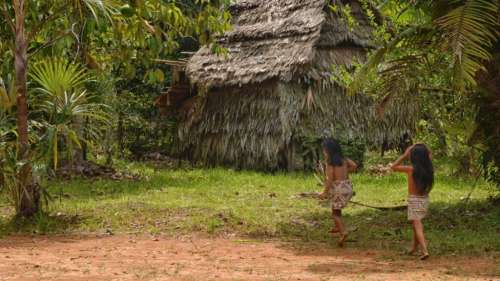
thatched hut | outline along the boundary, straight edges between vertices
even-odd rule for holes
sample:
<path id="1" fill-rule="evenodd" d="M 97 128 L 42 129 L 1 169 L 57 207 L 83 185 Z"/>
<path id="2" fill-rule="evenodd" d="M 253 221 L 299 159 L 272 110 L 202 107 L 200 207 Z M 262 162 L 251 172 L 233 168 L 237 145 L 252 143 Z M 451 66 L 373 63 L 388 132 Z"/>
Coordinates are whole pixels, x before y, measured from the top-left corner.
<path id="1" fill-rule="evenodd" d="M 354 57 L 363 57 L 367 49 L 372 47 L 370 41 L 371 26 L 361 4 L 356 1 L 342 1 L 349 5 L 356 22 L 355 26 L 348 26 L 345 19 L 332 11 L 325 0 L 239 0 L 230 7 L 233 29 L 220 38 L 219 42 L 228 52 L 227 56 L 213 54 L 208 47 L 201 48 L 188 62 L 186 72 L 192 85 L 197 88 L 199 95 L 190 103 L 189 112 L 180 120 L 179 129 L 181 148 L 194 160 L 209 164 L 266 170 L 283 169 L 300 169 L 304 167 L 304 139 L 318 138 L 329 135 L 335 135 L 345 139 L 361 138 L 375 144 L 398 139 L 414 127 L 411 112 L 400 114 L 400 110 L 389 110 L 383 119 L 378 118 L 371 98 L 364 95 L 348 96 L 343 88 L 332 81 L 332 66 L 338 65 L 351 66 Z"/>

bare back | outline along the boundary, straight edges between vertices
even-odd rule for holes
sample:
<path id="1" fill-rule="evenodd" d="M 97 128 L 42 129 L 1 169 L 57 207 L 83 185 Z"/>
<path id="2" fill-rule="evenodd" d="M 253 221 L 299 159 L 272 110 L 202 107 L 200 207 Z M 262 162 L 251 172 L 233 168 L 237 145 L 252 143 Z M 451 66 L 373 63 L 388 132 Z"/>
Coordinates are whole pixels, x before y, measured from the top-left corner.
<path id="1" fill-rule="evenodd" d="M 348 178 L 348 172 L 346 162 L 345 164 L 345 160 L 342 166 L 328 166 L 331 168 L 332 178 L 334 181 L 338 181 L 347 180 Z"/>
<path id="2" fill-rule="evenodd" d="M 349 173 L 355 171 L 357 167 L 357 165 L 351 160 L 346 158 L 343 162 L 341 166 L 335 166 L 327 165 L 326 171 L 326 175 L 328 179 L 329 179 L 333 182 L 334 181 L 339 181 L 348 180 L 349 178 Z"/>
<path id="3" fill-rule="evenodd" d="M 427 195 L 422 193 L 421 193 L 417 187 L 415 181 L 413 177 L 413 167 L 411 166 L 407 166 L 401 165 L 391 168 L 395 171 L 404 173 L 407 175 L 408 183 L 408 193 L 412 195 L 422 196 Z"/>

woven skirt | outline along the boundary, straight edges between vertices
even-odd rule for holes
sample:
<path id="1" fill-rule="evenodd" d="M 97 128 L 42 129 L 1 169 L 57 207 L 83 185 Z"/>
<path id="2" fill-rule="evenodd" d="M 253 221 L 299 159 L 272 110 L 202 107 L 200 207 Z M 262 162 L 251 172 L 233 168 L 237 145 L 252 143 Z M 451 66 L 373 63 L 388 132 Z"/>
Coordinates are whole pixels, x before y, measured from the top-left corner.
<path id="1" fill-rule="evenodd" d="M 344 180 L 340 181 L 335 181 L 332 186 L 329 190 L 329 198 L 332 208 L 337 210 L 342 209 L 346 207 L 350 199 L 352 198 L 353 194 L 352 182 L 349 180 Z"/>
<path id="2" fill-rule="evenodd" d="M 408 197 L 408 220 L 420 220 L 426 217 L 427 215 L 429 203 L 429 197 L 427 196 L 410 195 Z"/>

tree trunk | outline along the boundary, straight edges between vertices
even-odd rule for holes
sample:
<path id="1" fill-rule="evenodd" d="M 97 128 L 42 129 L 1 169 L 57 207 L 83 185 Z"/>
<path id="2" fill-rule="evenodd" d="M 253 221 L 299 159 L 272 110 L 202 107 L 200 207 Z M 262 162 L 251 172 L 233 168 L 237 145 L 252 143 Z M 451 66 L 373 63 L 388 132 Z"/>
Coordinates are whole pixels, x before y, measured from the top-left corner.
<path id="1" fill-rule="evenodd" d="M 18 143 L 18 159 L 22 164 L 19 169 L 18 174 L 18 188 L 21 194 L 20 201 L 17 205 L 17 215 L 25 217 L 29 217 L 38 212 L 39 202 L 39 189 L 33 184 L 32 171 L 29 153 L 30 153 L 28 131 L 28 116 L 27 93 L 27 69 L 28 65 L 27 58 L 27 39 L 25 29 L 25 14 L 27 7 L 27 1 L 23 0 L 14 0 L 13 3 L 15 14 L 15 85 L 17 93 L 17 121 Z"/>

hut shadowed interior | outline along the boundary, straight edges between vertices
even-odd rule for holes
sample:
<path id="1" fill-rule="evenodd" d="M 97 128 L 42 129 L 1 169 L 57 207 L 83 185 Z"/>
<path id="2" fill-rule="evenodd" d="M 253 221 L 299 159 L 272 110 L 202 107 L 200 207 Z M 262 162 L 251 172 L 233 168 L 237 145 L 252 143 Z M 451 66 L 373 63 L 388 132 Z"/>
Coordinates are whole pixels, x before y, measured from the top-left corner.
<path id="1" fill-rule="evenodd" d="M 171 67 L 171 73 L 172 77 L 171 86 L 165 89 L 165 90 L 155 101 L 155 105 L 159 108 L 162 115 L 179 115 L 182 111 L 182 105 L 186 103 L 188 100 L 196 95 L 196 91 L 190 86 L 189 81 L 186 75 L 185 70 L 187 59 L 181 59 L 177 60 L 157 60 L 156 62 L 168 65 Z"/>
<path id="2" fill-rule="evenodd" d="M 303 138 L 320 138 L 326 136 L 341 136 L 345 139 L 361 138 L 373 144 L 396 140 L 413 128 L 414 120 L 411 107 L 388 109 L 383 119 L 378 118 L 373 100 L 365 95 L 346 95 L 345 90 L 332 80 L 332 66 L 339 65 L 350 67 L 355 57 L 362 58 L 370 46 L 371 25 L 358 1 L 342 1 L 350 6 L 356 24 L 351 27 L 336 13 L 332 12 L 325 0 L 239 0 L 230 7 L 233 29 L 220 38 L 219 43 L 228 50 L 227 56 L 213 54 L 208 47 L 201 48 L 187 63 L 186 72 L 191 84 L 198 90 L 198 96 L 190 101 L 189 114 L 184 114 L 179 123 L 180 149 L 192 159 L 206 164 L 265 170 L 287 169 L 292 170 L 305 168 Z"/>

